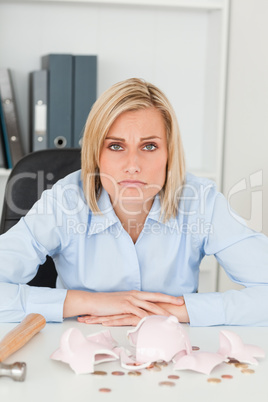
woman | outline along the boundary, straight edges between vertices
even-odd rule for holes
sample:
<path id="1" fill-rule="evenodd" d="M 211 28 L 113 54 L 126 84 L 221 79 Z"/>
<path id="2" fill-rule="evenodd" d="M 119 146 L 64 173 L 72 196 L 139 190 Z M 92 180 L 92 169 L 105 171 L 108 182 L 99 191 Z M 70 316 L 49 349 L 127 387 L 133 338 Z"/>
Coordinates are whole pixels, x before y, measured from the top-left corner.
<path id="1" fill-rule="evenodd" d="M 0 238 L 1 267 L 0 272 L 0 321 L 18 321 L 31 312 L 40 312 L 49 321 L 61 321 L 64 317 L 78 316 L 81 322 L 109 325 L 136 325 L 141 318 L 149 314 L 175 314 L 181 322 L 188 322 L 192 325 L 268 325 L 268 241 L 266 237 L 249 229 L 230 211 L 223 195 L 217 192 L 212 182 L 185 173 L 183 149 L 175 113 L 165 95 L 156 86 L 137 79 L 130 79 L 115 85 L 102 94 L 93 107 L 86 123 L 82 148 L 82 170 L 74 173 L 61 180 L 50 190 L 45 191 L 40 199 L 20 222 Z M 203 294 L 197 293 L 200 260 L 206 255 L 214 254 L 227 273 L 235 281 L 247 287 L 243 290 Z M 53 256 L 58 274 L 56 289 L 30 287 L 25 284 L 34 276 L 39 265 L 46 259 L 46 255 Z"/>

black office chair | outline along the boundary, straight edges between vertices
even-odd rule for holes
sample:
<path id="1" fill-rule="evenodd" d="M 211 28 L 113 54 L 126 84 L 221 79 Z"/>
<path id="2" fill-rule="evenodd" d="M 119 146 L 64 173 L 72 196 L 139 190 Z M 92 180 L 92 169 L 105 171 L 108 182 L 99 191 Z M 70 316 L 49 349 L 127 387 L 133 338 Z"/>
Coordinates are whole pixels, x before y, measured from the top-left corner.
<path id="1" fill-rule="evenodd" d="M 13 168 L 7 182 L 1 220 L 0 234 L 5 232 L 19 221 L 20 218 L 26 214 L 33 205 L 40 197 L 42 192 L 46 189 L 51 188 L 54 183 L 68 174 L 81 168 L 81 153 L 80 149 L 48 149 L 31 153 L 22 158 Z M 37 275 L 29 283 L 29 285 L 36 286 L 55 287 L 57 276 L 53 259 L 48 256 L 46 262 L 40 266 Z"/>

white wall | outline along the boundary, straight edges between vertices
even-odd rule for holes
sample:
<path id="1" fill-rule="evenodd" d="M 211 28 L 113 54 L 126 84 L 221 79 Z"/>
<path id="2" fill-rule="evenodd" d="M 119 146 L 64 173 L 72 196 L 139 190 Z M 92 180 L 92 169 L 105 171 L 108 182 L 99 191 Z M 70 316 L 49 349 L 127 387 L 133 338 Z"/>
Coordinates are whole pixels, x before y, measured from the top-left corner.
<path id="1" fill-rule="evenodd" d="M 246 219 L 251 227 L 268 235 L 268 50 L 268 0 L 231 0 L 230 36 L 229 51 L 229 65 L 227 95 L 226 134 L 225 141 L 224 174 L 223 186 L 225 195 L 229 195 L 233 188 L 234 192 L 230 199 L 231 206 Z M 227 289 L 230 285 L 221 272 L 220 277 L 220 290 Z M 250 176 L 254 185 L 250 189 Z M 261 206 L 261 197 L 264 202 Z M 238 185 L 235 191 L 234 185 Z"/>

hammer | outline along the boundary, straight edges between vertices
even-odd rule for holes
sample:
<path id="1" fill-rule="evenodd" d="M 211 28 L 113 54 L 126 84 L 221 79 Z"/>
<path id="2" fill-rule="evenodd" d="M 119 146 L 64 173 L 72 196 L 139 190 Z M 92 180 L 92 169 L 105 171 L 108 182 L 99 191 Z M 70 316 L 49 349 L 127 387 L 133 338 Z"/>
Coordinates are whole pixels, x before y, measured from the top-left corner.
<path id="1" fill-rule="evenodd" d="M 5 364 L 1 363 L 5 359 L 19 349 L 24 345 L 37 333 L 44 327 L 46 323 L 45 319 L 42 315 L 38 314 L 30 314 L 25 317 L 25 319 L 12 330 L 4 337 L 0 343 L 0 376 L 6 376 L 11 378 L 16 381 L 24 381 L 26 374 L 26 363 L 17 362 L 13 364 Z"/>

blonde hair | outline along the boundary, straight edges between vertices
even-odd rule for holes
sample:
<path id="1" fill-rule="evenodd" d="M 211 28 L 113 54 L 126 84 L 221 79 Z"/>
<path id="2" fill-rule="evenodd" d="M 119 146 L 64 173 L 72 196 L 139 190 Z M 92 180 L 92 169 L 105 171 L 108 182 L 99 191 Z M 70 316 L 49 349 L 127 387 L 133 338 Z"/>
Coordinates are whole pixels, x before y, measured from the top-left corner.
<path id="1" fill-rule="evenodd" d="M 142 109 L 154 107 L 160 111 L 163 117 L 165 123 L 167 139 L 168 155 L 166 174 L 166 179 L 163 187 L 159 194 L 161 202 L 161 215 L 165 221 L 177 215 L 179 197 L 184 183 L 185 175 L 185 161 L 183 147 L 176 115 L 170 103 L 162 91 L 152 84 L 136 78 L 131 78 L 118 83 L 112 86 L 101 95 L 94 104 L 87 119 L 85 127 L 82 145 L 82 173 L 83 187 L 86 199 L 93 213 L 100 213 L 97 201 L 100 195 L 102 187 L 99 175 L 99 163 L 100 155 L 105 139 L 110 128 L 118 116 L 127 111 L 134 111 Z"/>

